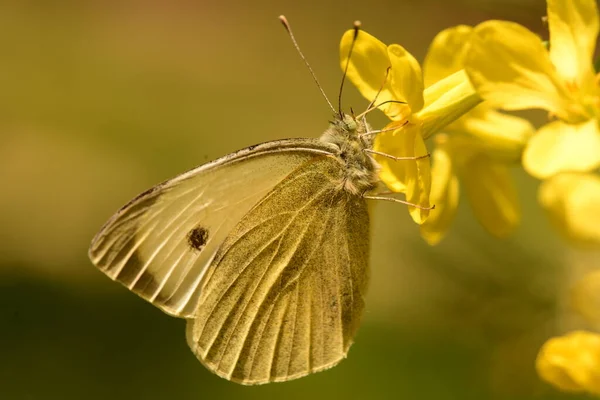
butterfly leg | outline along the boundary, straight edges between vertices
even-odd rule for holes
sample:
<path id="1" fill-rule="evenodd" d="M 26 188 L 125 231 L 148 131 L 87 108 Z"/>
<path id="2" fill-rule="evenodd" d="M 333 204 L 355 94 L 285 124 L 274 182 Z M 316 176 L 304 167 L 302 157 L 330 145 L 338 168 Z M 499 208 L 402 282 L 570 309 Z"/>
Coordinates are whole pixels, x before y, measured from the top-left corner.
<path id="1" fill-rule="evenodd" d="M 389 201 L 398 203 L 414 207 L 420 209 L 427 210 L 431 210 L 435 209 L 435 205 L 428 207 L 423 206 L 416 204 L 403 200 L 394 197 L 378 196 L 374 196 L 363 194 L 363 198 L 373 200 L 378 200 Z"/>
<path id="2" fill-rule="evenodd" d="M 381 133 L 393 131 L 397 130 L 403 127 L 409 123 L 408 119 L 401 125 L 396 125 L 390 128 L 379 130 L 375 130 L 369 131 L 359 135 L 360 139 L 368 136 L 375 135 Z"/>
<path id="3" fill-rule="evenodd" d="M 426 155 L 417 156 L 413 156 L 399 157 L 388 154 L 370 149 L 364 149 L 363 151 L 367 152 L 367 153 L 379 155 L 385 157 L 392 159 L 396 161 L 409 160 L 417 160 L 421 159 L 428 158 L 430 157 L 430 153 L 424 154 Z"/>

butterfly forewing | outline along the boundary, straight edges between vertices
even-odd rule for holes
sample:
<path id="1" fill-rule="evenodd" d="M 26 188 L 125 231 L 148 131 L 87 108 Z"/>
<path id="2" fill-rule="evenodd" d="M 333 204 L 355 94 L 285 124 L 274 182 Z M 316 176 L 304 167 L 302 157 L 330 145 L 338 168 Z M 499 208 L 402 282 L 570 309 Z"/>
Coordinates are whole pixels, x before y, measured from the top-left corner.
<path id="1" fill-rule="evenodd" d="M 205 278 L 197 312 L 188 322 L 188 343 L 199 359 L 209 368 L 221 376 L 247 385 L 292 379 L 333 366 L 345 357 L 359 324 L 368 277 L 368 215 L 364 199 L 341 189 L 343 169 L 338 159 L 322 156 L 303 164 L 266 195 L 233 229 L 218 251 Z"/>
<path id="2" fill-rule="evenodd" d="M 249 148 L 204 165 L 163 183 L 140 195 L 125 206 L 111 218 L 93 240 L 89 252 L 91 260 L 112 279 L 119 281 L 139 295 L 170 314 L 183 317 L 193 317 L 201 292 L 201 282 L 218 249 L 231 230 L 250 209 L 276 185 L 300 166 L 331 152 L 331 148 L 321 142 L 309 139 L 293 139 L 271 142 Z"/>

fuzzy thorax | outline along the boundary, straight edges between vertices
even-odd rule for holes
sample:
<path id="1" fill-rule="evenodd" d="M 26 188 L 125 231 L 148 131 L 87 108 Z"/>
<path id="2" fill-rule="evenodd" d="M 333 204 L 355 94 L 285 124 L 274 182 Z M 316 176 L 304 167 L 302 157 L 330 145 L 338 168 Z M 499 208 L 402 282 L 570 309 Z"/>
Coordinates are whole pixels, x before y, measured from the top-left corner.
<path id="1" fill-rule="evenodd" d="M 376 164 L 372 157 L 363 150 L 372 148 L 373 143 L 373 139 L 371 135 L 360 136 L 370 130 L 370 126 L 367 123 L 348 115 L 344 114 L 342 118 L 336 116 L 335 120 L 331 122 L 329 128 L 324 132 L 320 138 L 321 141 L 333 144 L 339 148 L 338 158 L 345 166 L 342 180 L 340 183 L 343 189 L 354 195 L 361 195 L 366 192 L 373 189 L 378 181 Z"/>

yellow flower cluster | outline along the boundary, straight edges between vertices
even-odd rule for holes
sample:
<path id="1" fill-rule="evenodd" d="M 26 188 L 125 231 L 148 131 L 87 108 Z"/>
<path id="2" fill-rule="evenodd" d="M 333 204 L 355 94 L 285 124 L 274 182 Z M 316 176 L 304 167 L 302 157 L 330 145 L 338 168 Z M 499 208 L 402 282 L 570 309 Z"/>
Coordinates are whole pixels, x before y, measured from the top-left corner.
<path id="1" fill-rule="evenodd" d="M 548 213 L 551 220 L 568 239 L 579 242 L 600 242 L 600 178 L 597 173 L 600 162 L 600 90 L 593 65 L 593 59 L 599 27 L 597 4 L 595 0 L 548 0 L 549 51 L 543 44 L 538 36 L 518 24 L 504 21 L 487 21 L 476 27 L 469 54 L 466 61 L 466 71 L 479 94 L 491 105 L 506 110 L 519 110 L 535 108 L 547 110 L 554 120 L 541 127 L 527 143 L 522 160 L 524 169 L 533 176 L 545 180 L 539 189 L 539 202 Z"/>
<path id="2" fill-rule="evenodd" d="M 422 67 L 412 55 L 399 44 L 386 45 L 366 32 L 347 31 L 342 37 L 340 51 L 342 68 L 347 68 L 347 76 L 366 99 L 375 104 L 391 121 L 375 138 L 375 156 L 381 168 L 380 177 L 390 190 L 405 194 L 408 202 L 418 207 L 408 207 L 412 218 L 420 225 L 423 238 L 430 244 L 437 244 L 449 230 L 458 205 L 460 188 L 463 188 L 475 216 L 487 231 L 498 237 L 508 235 L 519 222 L 520 214 L 516 190 L 510 176 L 510 167 L 521 165 L 530 175 L 541 180 L 537 199 L 556 228 L 571 242 L 600 245 L 600 94 L 599 77 L 594 70 L 593 59 L 599 31 L 599 18 L 596 0 L 547 0 L 547 17 L 550 39 L 548 43 L 521 25 L 506 21 L 486 21 L 474 27 L 458 26 L 440 32 L 432 42 Z M 600 333 L 577 331 L 548 341 L 541 349 L 536 366 L 541 377 L 559 388 L 600 394 Z M 548 112 L 549 122 L 536 130 L 527 120 L 500 111 L 542 109 Z M 384 155 L 414 158 L 425 154 L 427 138 L 433 143 L 432 157 L 410 161 L 398 161 Z M 599 316 L 600 310 L 590 311 L 589 303 L 579 300 L 579 308 Z M 594 288 L 600 293 L 600 277 L 596 277 Z M 431 204 L 437 206 L 433 211 L 426 208 Z"/>
<path id="3" fill-rule="evenodd" d="M 476 216 L 486 229 L 497 236 L 507 235 L 518 223 L 520 215 L 516 192 L 508 170 L 509 165 L 518 162 L 526 142 L 534 131 L 530 123 L 523 119 L 497 112 L 481 99 L 470 82 L 464 68 L 469 43 L 473 35 L 473 27 L 460 26 L 440 32 L 431 45 L 422 69 L 413 56 L 398 44 L 387 46 L 366 32 L 360 32 L 356 39 L 351 59 L 347 58 L 354 39 L 354 31 L 345 32 L 341 42 L 342 67 L 349 63 L 347 76 L 368 100 L 384 104 L 379 108 L 392 120 L 375 139 L 375 151 L 401 157 L 415 157 L 427 153 L 424 140 L 432 137 L 436 147 L 432 152 L 433 168 L 429 167 L 430 160 L 422 159 L 415 162 L 400 162 L 375 154 L 376 159 L 381 166 L 380 177 L 391 191 L 406 193 L 407 201 L 427 208 L 431 202 L 437 208 L 432 212 L 424 208 L 408 207 L 413 219 L 421 225 L 422 236 L 431 244 L 439 242 L 447 231 L 458 206 L 459 188 L 462 184 Z"/>

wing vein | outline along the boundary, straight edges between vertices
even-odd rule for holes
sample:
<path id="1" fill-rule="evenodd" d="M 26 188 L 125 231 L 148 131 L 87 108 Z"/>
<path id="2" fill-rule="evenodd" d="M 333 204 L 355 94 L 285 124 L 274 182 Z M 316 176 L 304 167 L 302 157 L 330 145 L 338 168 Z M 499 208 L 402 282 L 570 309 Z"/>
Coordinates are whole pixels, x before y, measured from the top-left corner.
<path id="1" fill-rule="evenodd" d="M 284 311 L 281 313 L 281 317 L 276 331 L 278 332 L 272 354 L 270 358 L 269 374 L 271 382 L 273 379 L 273 369 L 275 357 L 279 351 L 279 347 L 281 343 L 281 339 L 283 332 L 281 328 L 289 307 L 290 303 L 288 298 L 284 296 L 283 301 L 286 301 Z"/>
<path id="2" fill-rule="evenodd" d="M 296 332 L 296 328 L 298 315 L 298 309 L 299 287 L 299 281 L 295 287 L 295 303 L 293 320 L 293 324 L 291 328 L 291 332 L 290 336 L 291 340 L 291 344 L 289 353 L 288 358 L 288 363 L 286 371 L 286 376 L 290 376 L 290 369 L 291 367 L 294 348 L 295 341 L 294 337 Z"/>

